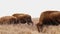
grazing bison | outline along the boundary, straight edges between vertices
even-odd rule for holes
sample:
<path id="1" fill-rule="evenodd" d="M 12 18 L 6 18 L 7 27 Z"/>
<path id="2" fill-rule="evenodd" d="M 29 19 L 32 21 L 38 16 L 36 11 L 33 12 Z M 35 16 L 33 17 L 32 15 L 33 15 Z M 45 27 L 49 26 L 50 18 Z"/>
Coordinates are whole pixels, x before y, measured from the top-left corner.
<path id="1" fill-rule="evenodd" d="M 50 25 L 59 25 L 60 23 L 60 12 L 58 11 L 45 11 L 44 13 L 43 11 L 39 19 L 39 23 L 37 23 L 37 27 L 39 32 L 41 32 L 43 29 L 44 24 L 45 25 L 49 26 Z"/>
<path id="2" fill-rule="evenodd" d="M 5 17 L 1 17 L 0 20 L 0 24 L 13 24 L 11 23 L 16 24 L 17 22 L 17 18 L 13 16 L 3 16 Z"/>
<path id="3" fill-rule="evenodd" d="M 26 14 L 22 14 L 16 13 L 17 14 L 13 14 L 12 16 L 17 17 L 19 23 L 21 23 L 25 24 L 26 23 L 30 25 L 31 22 L 33 24 L 32 20 L 30 15 Z"/>

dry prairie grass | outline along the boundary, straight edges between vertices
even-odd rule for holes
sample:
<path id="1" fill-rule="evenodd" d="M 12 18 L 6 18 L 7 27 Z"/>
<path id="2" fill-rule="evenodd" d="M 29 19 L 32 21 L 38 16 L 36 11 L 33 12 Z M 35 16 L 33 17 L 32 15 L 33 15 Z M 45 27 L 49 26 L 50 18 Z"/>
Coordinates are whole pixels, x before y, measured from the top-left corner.
<path id="1" fill-rule="evenodd" d="M 48 28 L 44 27 L 44 32 L 39 32 L 41 33 L 38 32 L 36 26 L 35 25 L 31 26 L 33 25 L 21 24 L 14 24 L 16 25 L 12 24 L 10 25 L 0 25 L 0 34 L 60 34 L 60 25 L 58 26 L 49 26 Z M 38 22 L 36 18 L 36 21 L 35 19 L 33 20 L 35 24 L 35 21 Z"/>

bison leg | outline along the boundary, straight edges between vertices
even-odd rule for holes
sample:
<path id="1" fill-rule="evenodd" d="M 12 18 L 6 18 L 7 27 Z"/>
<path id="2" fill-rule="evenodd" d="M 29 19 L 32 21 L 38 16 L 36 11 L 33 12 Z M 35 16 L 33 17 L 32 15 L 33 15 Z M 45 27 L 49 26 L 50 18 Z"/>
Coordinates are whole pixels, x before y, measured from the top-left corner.
<path id="1" fill-rule="evenodd" d="M 17 24 L 17 20 L 15 19 L 10 19 L 10 24 Z"/>
<path id="2" fill-rule="evenodd" d="M 19 20 L 21 21 L 21 23 L 25 24 L 27 22 L 23 19 Z"/>
<path id="3" fill-rule="evenodd" d="M 42 32 L 43 28 L 43 25 L 37 24 L 37 26 L 38 32 Z"/>

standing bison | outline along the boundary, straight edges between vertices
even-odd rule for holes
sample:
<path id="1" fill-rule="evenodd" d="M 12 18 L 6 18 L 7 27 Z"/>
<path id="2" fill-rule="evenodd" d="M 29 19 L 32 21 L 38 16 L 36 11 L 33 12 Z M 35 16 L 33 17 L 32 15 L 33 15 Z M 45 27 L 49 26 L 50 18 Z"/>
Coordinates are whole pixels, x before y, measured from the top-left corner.
<path id="1" fill-rule="evenodd" d="M 58 11 L 45 11 L 44 13 L 43 11 L 39 19 L 39 23 L 37 23 L 37 27 L 39 32 L 43 30 L 43 26 L 45 25 L 49 26 L 50 25 L 59 25 L 60 23 L 60 12 Z"/>
<path id="2" fill-rule="evenodd" d="M 13 16 L 3 16 L 5 17 L 1 17 L 0 20 L 0 24 L 13 24 L 11 23 L 16 24 L 17 22 L 17 18 Z"/>
<path id="3" fill-rule="evenodd" d="M 31 22 L 33 24 L 32 20 L 30 15 L 26 14 L 22 14 L 16 13 L 17 14 L 13 14 L 12 16 L 17 17 L 18 20 L 16 20 L 20 23 L 24 23 L 22 24 L 26 23 L 30 25 Z"/>

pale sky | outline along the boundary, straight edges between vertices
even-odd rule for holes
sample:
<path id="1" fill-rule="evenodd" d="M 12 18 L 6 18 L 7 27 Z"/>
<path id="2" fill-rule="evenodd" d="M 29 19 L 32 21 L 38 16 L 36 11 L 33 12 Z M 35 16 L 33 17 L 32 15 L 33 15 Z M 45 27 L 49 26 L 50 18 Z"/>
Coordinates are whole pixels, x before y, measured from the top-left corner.
<path id="1" fill-rule="evenodd" d="M 60 10 L 60 0 L 0 0 L 0 17 L 3 16 L 11 15 L 15 13 L 26 13 L 32 16 L 33 18 L 38 17 L 40 16 L 41 12 L 45 11 L 46 10 Z"/>

